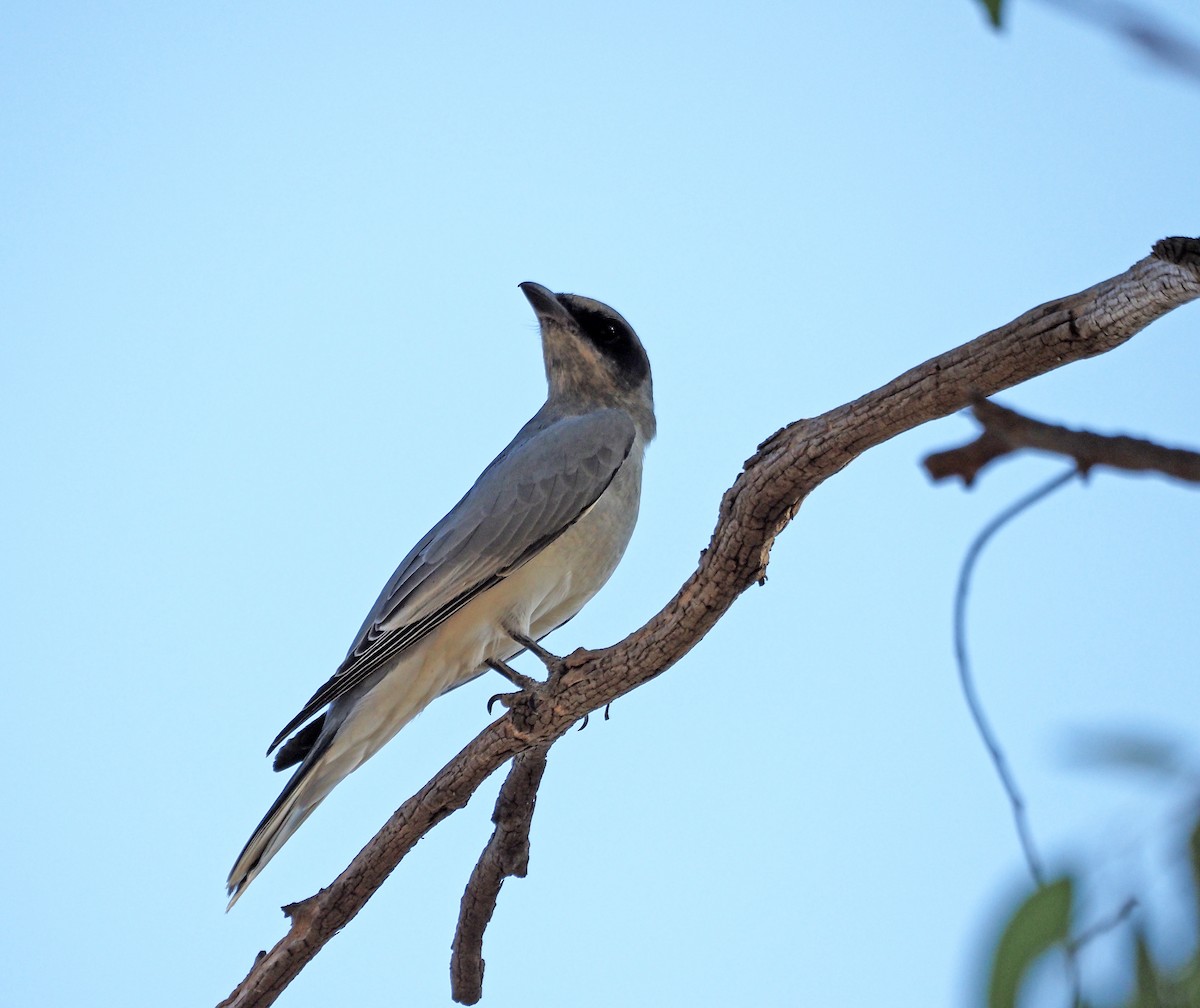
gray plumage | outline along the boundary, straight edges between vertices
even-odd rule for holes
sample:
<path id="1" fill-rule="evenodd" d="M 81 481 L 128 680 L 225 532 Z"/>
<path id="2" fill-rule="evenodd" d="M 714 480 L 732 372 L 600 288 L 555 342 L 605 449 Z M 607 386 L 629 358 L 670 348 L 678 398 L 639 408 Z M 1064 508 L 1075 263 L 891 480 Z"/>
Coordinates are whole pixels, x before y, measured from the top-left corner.
<path id="1" fill-rule="evenodd" d="M 512 635 L 538 639 L 572 618 L 609 578 L 625 550 L 638 515 L 643 450 L 656 433 L 649 363 L 637 336 L 621 316 L 600 302 L 527 283 L 520 285 L 539 319 L 549 393 L 546 403 L 492 462 L 458 504 L 414 547 L 382 590 L 340 667 L 277 736 L 267 753 L 277 749 L 276 770 L 300 764 L 244 848 L 229 877 L 230 906 L 333 787 L 378 750 L 433 699 L 483 673 L 488 659 L 506 660 L 523 650 Z"/>

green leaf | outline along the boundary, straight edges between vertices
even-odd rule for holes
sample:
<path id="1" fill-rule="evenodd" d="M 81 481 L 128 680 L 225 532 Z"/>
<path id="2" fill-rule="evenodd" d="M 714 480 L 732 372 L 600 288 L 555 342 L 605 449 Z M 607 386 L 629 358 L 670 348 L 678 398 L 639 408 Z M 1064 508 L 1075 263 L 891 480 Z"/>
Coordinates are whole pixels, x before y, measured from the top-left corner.
<path id="1" fill-rule="evenodd" d="M 1136 999 L 1133 1004 L 1138 1008 L 1163 1008 L 1159 990 L 1159 978 L 1144 935 L 1140 930 L 1135 935 Z"/>
<path id="2" fill-rule="evenodd" d="M 997 29 L 1001 27 L 1001 11 L 1003 0 L 981 0 L 988 14 L 991 24 Z"/>
<path id="3" fill-rule="evenodd" d="M 1189 838 L 1189 857 L 1192 874 L 1192 879 L 1197 899 L 1200 900 L 1200 819 L 1191 831 Z"/>
<path id="4" fill-rule="evenodd" d="M 1200 1004 L 1200 951 L 1197 951 L 1180 972 L 1180 976 L 1175 986 L 1177 1004 L 1192 1005 Z"/>
<path id="5" fill-rule="evenodd" d="M 1019 906 L 1005 928 L 997 945 L 990 978 L 988 1000 L 989 1008 L 1015 1008 L 1019 989 L 1024 976 L 1038 958 L 1057 944 L 1065 943 L 1069 935 L 1072 904 L 1073 884 L 1069 877 L 1064 877 L 1039 888 Z"/>

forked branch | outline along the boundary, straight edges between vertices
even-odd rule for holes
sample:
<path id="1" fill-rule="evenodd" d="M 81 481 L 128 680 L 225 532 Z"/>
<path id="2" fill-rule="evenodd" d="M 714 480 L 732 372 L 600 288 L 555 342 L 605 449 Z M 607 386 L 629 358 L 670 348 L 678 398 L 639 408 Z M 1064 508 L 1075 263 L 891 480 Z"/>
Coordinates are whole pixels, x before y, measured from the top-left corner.
<path id="1" fill-rule="evenodd" d="M 693 648 L 747 587 L 763 579 L 775 537 L 790 521 L 810 492 L 862 453 L 900 433 L 966 407 L 975 395 L 987 396 L 1068 363 L 1112 350 L 1171 309 L 1200 297 L 1200 239 L 1172 238 L 1157 242 L 1152 253 L 1120 275 L 1081 292 L 1037 307 L 1010 323 L 911 369 L 881 388 L 815 418 L 796 421 L 765 440 L 721 501 L 717 526 L 697 569 L 658 615 L 619 644 L 599 652 L 578 650 L 565 659 L 564 675 L 554 677 L 477 736 L 419 792 L 403 804 L 331 886 L 288 909 L 292 927 L 273 949 L 258 958 L 248 976 L 222 1005 L 243 1008 L 268 1005 L 336 932 L 352 919 L 414 844 L 442 819 L 465 804 L 486 778 L 518 753 L 550 745 L 580 718 L 663 673 Z"/>

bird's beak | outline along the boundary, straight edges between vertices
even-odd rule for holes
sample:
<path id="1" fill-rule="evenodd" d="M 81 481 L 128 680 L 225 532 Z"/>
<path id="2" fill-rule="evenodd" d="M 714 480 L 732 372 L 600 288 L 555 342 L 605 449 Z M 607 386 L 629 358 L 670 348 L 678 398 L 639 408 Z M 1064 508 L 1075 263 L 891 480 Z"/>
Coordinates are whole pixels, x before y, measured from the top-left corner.
<path id="1" fill-rule="evenodd" d="M 519 287 L 531 305 L 540 322 L 552 320 L 561 325 L 572 322 L 570 314 L 558 299 L 557 295 L 544 286 L 530 281 L 519 283 Z"/>

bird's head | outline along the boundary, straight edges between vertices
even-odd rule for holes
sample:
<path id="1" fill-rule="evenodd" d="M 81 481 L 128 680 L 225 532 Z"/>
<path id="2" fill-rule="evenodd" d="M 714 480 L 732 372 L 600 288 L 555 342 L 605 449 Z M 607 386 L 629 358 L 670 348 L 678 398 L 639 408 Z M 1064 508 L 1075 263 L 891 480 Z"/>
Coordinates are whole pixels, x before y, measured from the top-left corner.
<path id="1" fill-rule="evenodd" d="M 650 365 L 645 350 L 632 328 L 619 313 L 599 301 L 573 294 L 555 293 L 536 283 L 526 281 L 519 286 L 536 313 L 540 327 L 550 402 L 569 412 L 601 406 L 623 408 L 631 414 L 647 442 L 654 436 L 655 426 Z"/>

